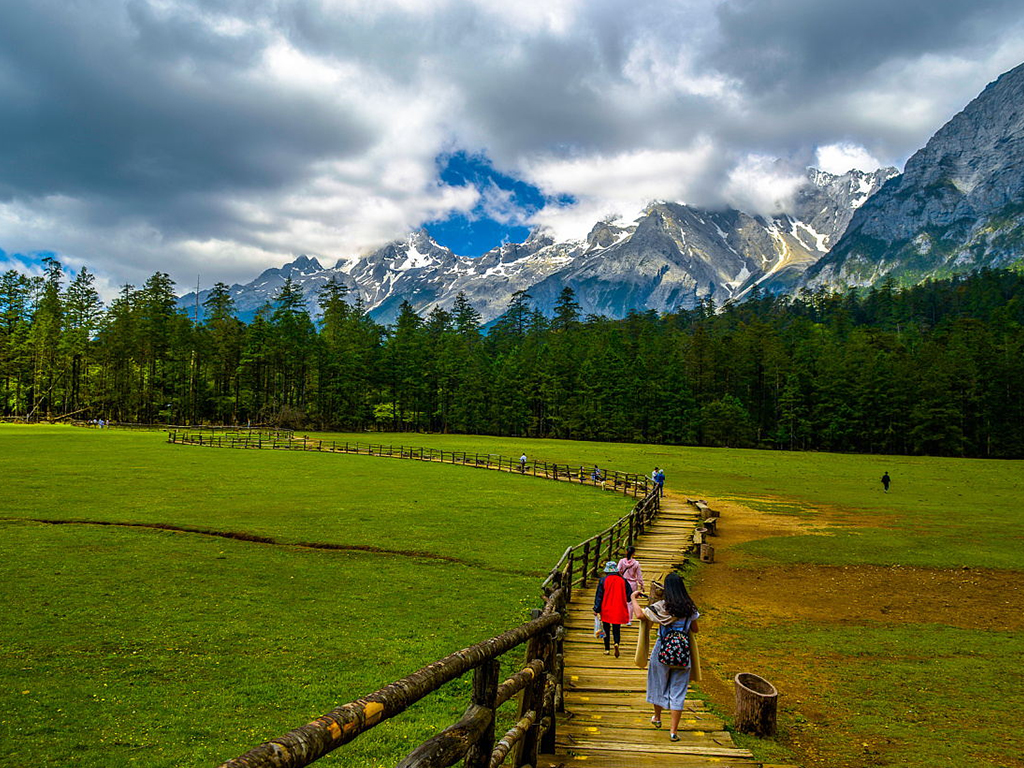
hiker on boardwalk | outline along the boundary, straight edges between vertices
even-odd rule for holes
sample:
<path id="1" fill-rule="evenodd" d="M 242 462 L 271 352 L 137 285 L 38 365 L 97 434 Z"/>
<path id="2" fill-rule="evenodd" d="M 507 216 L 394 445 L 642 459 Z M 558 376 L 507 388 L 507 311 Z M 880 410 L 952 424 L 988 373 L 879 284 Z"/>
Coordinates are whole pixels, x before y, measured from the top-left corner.
<path id="1" fill-rule="evenodd" d="M 527 458 L 525 452 L 521 454 L 519 461 L 521 473 L 525 473 Z"/>
<path id="2" fill-rule="evenodd" d="M 881 482 L 883 486 L 885 494 L 887 493 L 890 487 L 891 479 L 887 471 L 886 471 L 881 478 Z"/>
<path id="3" fill-rule="evenodd" d="M 643 571 L 640 567 L 640 562 L 633 557 L 637 550 L 636 546 L 626 548 L 626 556 L 622 560 L 618 561 L 618 573 L 632 589 L 636 593 L 643 594 Z M 633 604 L 630 602 L 630 621 L 626 624 L 632 624 L 634 619 L 640 615 L 633 612 Z"/>
<path id="4" fill-rule="evenodd" d="M 663 496 L 663 490 L 665 478 L 665 474 L 663 470 L 656 466 L 652 474 L 652 479 L 658 492 L 659 496 Z"/>
<path id="5" fill-rule="evenodd" d="M 626 556 L 619 561 L 617 565 L 619 574 L 625 579 L 630 586 L 633 592 L 642 594 L 644 586 L 643 576 L 640 563 L 634 557 L 635 551 L 635 547 L 631 546 L 627 548 Z M 640 614 L 633 613 L 631 617 L 638 617 Z"/>
<path id="6" fill-rule="evenodd" d="M 614 655 L 617 659 L 620 655 L 621 625 L 630 623 L 630 600 L 633 593 L 632 587 L 618 572 L 618 567 L 616 561 L 607 561 L 604 570 L 604 574 L 598 585 L 594 605 L 594 615 L 600 617 L 603 624 L 604 634 L 605 656 L 611 652 L 610 643 L 614 639 Z"/>
<path id="7" fill-rule="evenodd" d="M 655 728 L 662 728 L 661 715 L 666 708 L 671 712 L 670 741 L 679 741 L 677 732 L 692 672 L 695 680 L 700 677 L 699 664 L 691 651 L 689 634 L 698 632 L 697 620 L 699 613 L 688 593 L 681 576 L 671 572 L 665 579 L 664 598 L 646 608 L 640 608 L 637 594 L 633 593 L 631 602 L 634 612 L 641 617 L 642 624 L 638 649 L 638 658 L 646 643 L 649 628 L 654 625 L 658 630 L 658 636 L 649 658 L 646 700 L 653 705 L 654 711 L 651 721 Z"/>
<path id="8" fill-rule="evenodd" d="M 597 483 L 602 481 L 602 475 L 601 471 L 597 465 L 595 465 L 591 474 L 591 478 L 593 482 Z"/>

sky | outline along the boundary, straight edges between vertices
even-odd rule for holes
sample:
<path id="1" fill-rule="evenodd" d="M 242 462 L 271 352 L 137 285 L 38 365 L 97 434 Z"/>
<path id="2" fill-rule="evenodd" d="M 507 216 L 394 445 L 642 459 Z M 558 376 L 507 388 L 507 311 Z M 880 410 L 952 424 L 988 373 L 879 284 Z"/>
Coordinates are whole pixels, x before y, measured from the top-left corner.
<path id="1" fill-rule="evenodd" d="M 1024 10 L 1016 0 L 448 0 L 9 0 L 0 3 L 0 268 L 33 271 L 42 253 L 53 254 L 73 271 L 87 265 L 108 297 L 123 283 L 140 284 L 156 270 L 168 272 L 184 293 L 197 283 L 245 282 L 304 253 L 326 264 L 373 249 L 422 227 L 457 253 L 474 256 L 504 241 L 520 241 L 539 226 L 560 239 L 583 237 L 598 220 L 619 216 L 629 220 L 653 199 L 766 213 L 783 209 L 808 165 L 834 172 L 899 166 L 999 74 L 1024 62 Z"/>

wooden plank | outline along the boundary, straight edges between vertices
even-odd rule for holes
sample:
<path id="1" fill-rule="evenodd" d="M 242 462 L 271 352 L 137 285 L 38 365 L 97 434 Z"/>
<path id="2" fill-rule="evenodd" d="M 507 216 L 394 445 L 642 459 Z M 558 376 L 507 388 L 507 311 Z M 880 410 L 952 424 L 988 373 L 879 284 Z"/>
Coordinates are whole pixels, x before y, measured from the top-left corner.
<path id="1" fill-rule="evenodd" d="M 667 732 L 662 732 L 663 741 L 659 743 L 644 744 L 643 752 L 662 754 L 677 754 L 700 755 L 711 757 L 754 757 L 750 751 L 732 746 L 708 746 L 684 745 L 682 741 L 670 743 Z M 636 745 L 631 744 L 608 742 L 597 739 L 593 740 L 588 739 L 577 741 L 571 748 L 578 753 L 586 751 L 609 753 L 623 752 L 632 753 L 638 751 Z"/>
<path id="2" fill-rule="evenodd" d="M 646 700 L 646 691 L 632 691 L 564 690 L 567 709 L 572 712 L 585 712 L 601 714 L 610 713 L 651 712 L 651 706 Z M 684 716 L 691 712 L 703 714 L 706 710 L 701 701 L 687 699 L 683 711 Z"/>
<path id="3" fill-rule="evenodd" d="M 753 768 L 752 763 L 747 759 L 714 758 L 714 762 L 708 762 L 708 757 L 680 755 L 674 757 L 668 763 L 663 754 L 653 753 L 636 753 L 631 755 L 609 754 L 580 754 L 542 755 L 538 757 L 537 768 Z"/>
<path id="4" fill-rule="evenodd" d="M 634 727 L 578 724 L 567 724 L 558 730 L 559 738 L 571 743 L 578 739 L 599 738 L 623 742 L 644 744 L 656 738 L 660 741 L 663 733 L 669 729 L 669 723 L 664 721 L 662 729 L 655 729 L 650 723 L 649 718 L 643 718 L 643 724 Z M 727 731 L 721 730 L 710 730 L 695 723 L 685 724 L 681 719 L 678 732 L 683 743 L 706 743 L 710 746 L 721 746 L 731 739 Z"/>
<path id="5" fill-rule="evenodd" d="M 649 728 L 652 711 L 649 705 L 644 709 L 625 711 L 607 711 L 603 708 L 583 709 L 575 708 L 563 719 L 561 727 L 602 725 L 612 728 Z M 724 731 L 724 720 L 710 713 L 701 711 L 686 711 L 680 719 L 680 728 L 691 730 Z"/>

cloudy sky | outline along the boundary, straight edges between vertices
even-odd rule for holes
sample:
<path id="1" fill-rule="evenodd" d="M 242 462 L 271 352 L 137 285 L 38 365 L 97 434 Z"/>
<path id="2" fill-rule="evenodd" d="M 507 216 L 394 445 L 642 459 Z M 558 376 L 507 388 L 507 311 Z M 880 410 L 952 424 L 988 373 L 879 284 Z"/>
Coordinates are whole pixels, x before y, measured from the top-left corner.
<path id="1" fill-rule="evenodd" d="M 834 171 L 901 164 L 991 80 L 1024 60 L 1024 14 L 1017 0 L 427 0 L 10 0 L 0 3 L 0 269 L 30 265 L 42 253 L 53 253 L 73 269 L 87 264 L 109 288 L 166 270 L 185 292 L 197 281 L 246 281 L 305 252 L 328 264 L 423 227 L 457 252 L 474 256 L 504 239 L 522 239 L 531 227 L 547 226 L 559 237 L 582 236 L 600 217 L 631 214 L 654 198 L 767 213 L 781 205 L 808 164 Z"/>

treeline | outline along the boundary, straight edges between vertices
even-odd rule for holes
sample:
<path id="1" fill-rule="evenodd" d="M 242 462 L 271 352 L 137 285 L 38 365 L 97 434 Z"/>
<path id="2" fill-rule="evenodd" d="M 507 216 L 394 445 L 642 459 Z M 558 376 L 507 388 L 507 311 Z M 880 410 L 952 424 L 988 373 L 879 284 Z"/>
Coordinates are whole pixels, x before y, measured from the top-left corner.
<path id="1" fill-rule="evenodd" d="M 571 289 L 564 290 L 550 318 L 535 310 L 527 293 L 515 294 L 505 314 L 484 333 L 479 314 L 461 294 L 450 311 L 438 309 L 421 318 L 405 303 L 394 325 L 380 326 L 339 285 L 327 284 L 318 295 L 319 317 L 310 319 L 301 290 L 288 281 L 248 325 L 237 318 L 227 285 L 215 285 L 198 320 L 177 307 L 173 281 L 159 272 L 138 288 L 128 286 L 105 308 L 85 268 L 70 280 L 58 262 L 48 258 L 43 277 L 30 278 L 13 271 L 0 275 L 0 394 L 4 416 L 186 423 L 268 423 L 296 428 L 410 430 L 717 446 L 995 457 L 1024 457 L 1024 277 L 1012 271 L 987 271 L 897 291 L 892 284 L 865 291 L 803 293 L 795 297 L 760 295 L 718 311 L 711 301 L 679 314 L 631 313 L 624 321 L 582 315 Z"/>

